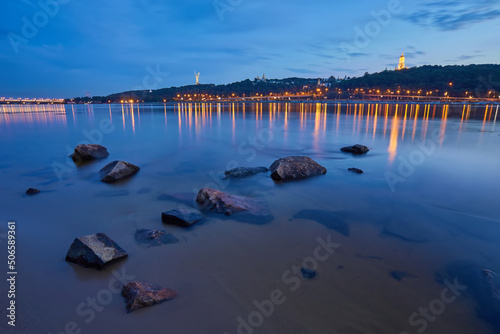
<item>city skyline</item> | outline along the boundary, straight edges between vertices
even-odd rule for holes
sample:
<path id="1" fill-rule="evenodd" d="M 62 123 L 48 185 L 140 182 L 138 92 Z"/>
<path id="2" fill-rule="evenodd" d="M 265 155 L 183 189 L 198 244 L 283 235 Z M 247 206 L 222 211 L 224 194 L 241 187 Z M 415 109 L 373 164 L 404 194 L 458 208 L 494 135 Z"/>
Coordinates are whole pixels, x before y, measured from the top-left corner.
<path id="1" fill-rule="evenodd" d="M 68 0 L 39 2 L 24 0 L 5 4 L 4 16 L 0 22 L 1 96 L 26 97 L 78 97 L 90 91 L 94 95 L 105 95 L 118 92 L 141 89 L 147 90 L 195 84 L 194 70 L 201 73 L 200 83 L 221 84 L 250 79 L 265 72 L 268 78 L 303 77 L 355 76 L 391 69 L 398 65 L 398 57 L 404 52 L 408 67 L 427 65 L 497 64 L 500 47 L 490 32 L 499 29 L 500 7 L 495 1 L 481 0 L 472 4 L 462 0 L 452 1 L 413 3 L 409 1 L 362 1 L 335 4 L 321 0 L 308 5 L 298 1 L 268 3 L 263 1 L 208 1 L 192 0 L 179 3 L 163 3 L 159 1 L 117 1 L 81 3 Z"/>

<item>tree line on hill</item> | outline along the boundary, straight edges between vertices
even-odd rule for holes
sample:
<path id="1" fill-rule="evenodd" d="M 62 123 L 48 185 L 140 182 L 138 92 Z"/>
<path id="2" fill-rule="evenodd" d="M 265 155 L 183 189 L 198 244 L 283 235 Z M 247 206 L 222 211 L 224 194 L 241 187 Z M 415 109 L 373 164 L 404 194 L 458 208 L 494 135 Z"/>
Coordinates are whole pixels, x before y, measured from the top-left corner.
<path id="1" fill-rule="evenodd" d="M 143 102 L 164 102 L 211 99 L 233 97 L 253 97 L 257 96 L 311 94 L 318 95 L 331 99 L 362 98 L 364 94 L 397 94 L 405 95 L 409 91 L 411 95 L 415 94 L 424 95 L 429 94 L 437 96 L 469 97 L 486 98 L 498 97 L 500 90 L 500 65 L 484 65 L 421 66 L 398 71 L 388 70 L 371 74 L 365 73 L 363 77 L 338 79 L 333 76 L 321 80 L 321 92 L 317 91 L 318 79 L 306 78 L 296 78 L 257 80 L 246 80 L 223 85 L 205 84 L 166 88 L 151 91 L 147 90 L 131 91 L 104 96 L 76 98 L 70 101 L 78 103 L 118 103 L 132 100 Z"/>

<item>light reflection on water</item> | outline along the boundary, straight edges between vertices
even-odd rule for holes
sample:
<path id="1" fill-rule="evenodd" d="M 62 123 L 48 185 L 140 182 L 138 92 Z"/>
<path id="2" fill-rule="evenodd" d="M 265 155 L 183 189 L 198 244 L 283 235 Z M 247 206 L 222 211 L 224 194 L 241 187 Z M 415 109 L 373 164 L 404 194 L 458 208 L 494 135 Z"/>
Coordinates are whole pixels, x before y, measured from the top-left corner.
<path id="1" fill-rule="evenodd" d="M 18 248 L 24 280 L 20 294 L 20 322 L 30 333 L 62 331 L 68 320 L 75 320 L 85 333 L 111 333 L 162 332 L 166 326 L 174 333 L 236 333 L 237 318 L 254 311 L 253 300 L 265 300 L 276 287 L 289 292 L 280 277 L 290 266 L 311 255 L 318 237 L 330 235 L 343 246 L 318 269 L 318 277 L 288 296 L 287 302 L 258 329 L 265 333 L 396 333 L 417 330 L 409 325 L 407 317 L 439 296 L 443 286 L 436 277 L 456 275 L 471 288 L 429 326 L 429 333 L 490 332 L 497 323 L 481 320 L 475 309 L 489 305 L 475 287 L 468 269 L 485 268 L 500 272 L 500 256 L 496 250 L 500 241 L 497 176 L 500 135 L 495 129 L 498 105 L 385 104 L 381 103 L 176 103 L 150 106 L 141 104 L 42 106 L 0 106 L 1 181 L 2 189 L 0 221 L 16 218 L 24 243 Z M 101 290 L 109 281 L 109 272 L 93 272 L 64 263 L 64 254 L 74 237 L 97 232 L 107 233 L 129 252 L 131 257 L 113 268 L 125 268 L 139 279 L 178 289 L 179 299 L 127 316 L 120 295 L 88 324 L 74 312 L 79 303 Z M 259 226 L 218 218 L 187 232 L 160 224 L 160 212 L 178 207 L 175 201 L 160 199 L 162 194 L 176 192 L 193 193 L 208 183 L 232 193 L 258 198 L 266 202 L 275 218 L 270 224 Z M 218 178 L 232 160 L 243 166 L 268 166 L 276 159 L 289 155 L 309 155 L 329 169 L 326 175 L 301 182 L 276 185 L 264 174 L 245 180 L 227 182 Z M 86 133 L 110 149 L 110 158 L 78 168 L 67 157 L 67 148 L 89 139 Z M 141 171 L 129 181 L 115 185 L 100 184 L 96 172 L 106 163 L 120 158 L 141 166 Z M 162 228 L 183 238 L 184 242 L 146 251 L 135 244 L 133 237 L 136 228 Z M 304 209 L 331 213 L 350 229 L 348 235 L 327 228 L 329 221 L 293 218 Z M 413 166 L 412 174 L 400 166 L 420 152 L 422 143 L 435 146 L 422 163 Z M 340 152 L 340 147 L 359 143 L 371 147 L 367 156 L 356 157 Z M 391 193 L 385 175 L 388 171 L 402 178 L 401 170 L 407 172 Z M 52 168 L 54 162 L 70 168 L 60 181 Z M 43 193 L 29 199 L 22 195 L 28 187 L 39 187 Z M 107 118 L 115 130 L 99 135 L 100 123 Z M 364 169 L 364 175 L 349 174 L 350 166 Z M 394 280 L 393 271 L 409 274 L 400 281 Z M 61 294 L 45 288 L 57 281 Z M 466 258 L 472 265 L 456 264 Z"/>

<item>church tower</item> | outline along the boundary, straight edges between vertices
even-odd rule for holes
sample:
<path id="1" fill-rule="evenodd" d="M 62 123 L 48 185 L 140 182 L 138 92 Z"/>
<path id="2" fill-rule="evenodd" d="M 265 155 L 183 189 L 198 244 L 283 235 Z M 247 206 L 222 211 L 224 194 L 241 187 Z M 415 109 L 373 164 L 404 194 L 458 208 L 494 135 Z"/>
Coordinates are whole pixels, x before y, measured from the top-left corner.
<path id="1" fill-rule="evenodd" d="M 405 57 L 403 52 L 401 56 L 402 57 L 400 57 L 398 66 L 394 69 L 396 70 L 400 70 L 409 68 L 405 65 Z"/>

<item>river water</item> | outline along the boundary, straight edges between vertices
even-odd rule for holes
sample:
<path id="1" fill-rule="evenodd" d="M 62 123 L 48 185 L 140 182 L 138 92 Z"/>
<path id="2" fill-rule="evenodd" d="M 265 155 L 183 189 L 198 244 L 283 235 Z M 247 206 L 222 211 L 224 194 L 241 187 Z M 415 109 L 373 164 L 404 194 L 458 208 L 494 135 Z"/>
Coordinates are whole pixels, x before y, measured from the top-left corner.
<path id="1" fill-rule="evenodd" d="M 219 104 L 0 106 L 0 241 L 3 275 L 7 276 L 7 222 L 16 221 L 16 328 L 7 325 L 8 286 L 2 278 L 0 302 L 2 314 L 0 333 L 223 333 L 500 333 L 500 284 L 496 273 L 500 273 L 500 233 L 499 178 L 500 130 L 496 125 L 498 105 L 391 104 L 375 103 L 239 103 Z M 187 230 L 161 224 L 161 211 L 194 206 L 192 199 L 203 186 L 265 201 L 274 219 L 262 224 L 215 216 L 208 217 L 204 223 Z M 308 155 L 328 169 L 327 174 L 302 181 L 277 184 L 265 173 L 238 180 L 222 180 L 224 170 L 239 166 L 269 166 L 278 158 L 296 155 Z M 103 270 L 86 269 L 64 261 L 66 253 L 75 237 L 104 232 L 128 252 L 130 257 Z M 118 281 L 140 280 L 177 290 L 177 299 L 127 314 Z M 138 175 L 118 184 L 105 184 L 99 181 L 98 170 L 112 160 L 123 160 L 142 167 Z M 110 153 L 108 158 L 78 167 L 67 157 L 78 143 L 104 144 Z M 133 239 L 136 229 L 164 229 L 181 239 L 179 243 L 145 249 Z M 364 157 L 341 153 L 341 147 L 360 143 L 371 149 Z M 297 269 L 302 266 L 316 268 L 317 277 L 305 280 Z M 42 191 L 33 197 L 23 194 L 31 186 Z M 350 166 L 364 170 L 363 175 L 347 171 Z"/>

